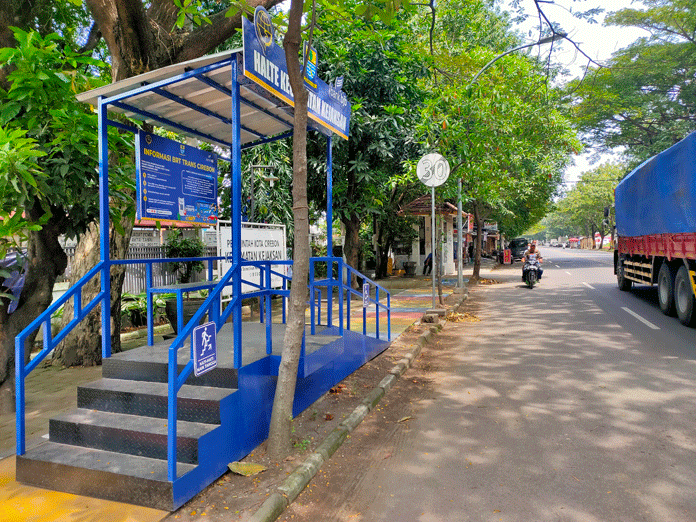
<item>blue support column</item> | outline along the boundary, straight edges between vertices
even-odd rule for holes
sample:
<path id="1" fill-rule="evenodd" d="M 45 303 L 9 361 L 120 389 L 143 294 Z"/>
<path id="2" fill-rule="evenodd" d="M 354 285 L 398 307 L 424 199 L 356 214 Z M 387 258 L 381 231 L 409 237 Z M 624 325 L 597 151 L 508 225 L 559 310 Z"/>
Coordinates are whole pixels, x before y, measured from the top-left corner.
<path id="1" fill-rule="evenodd" d="M 103 297 L 101 309 L 102 331 L 102 359 L 111 357 L 111 335 L 110 270 L 109 229 L 109 198 L 108 175 L 108 115 L 107 106 L 100 97 L 98 108 L 98 137 L 99 159 L 99 191 L 100 213 L 100 258 L 103 263 L 101 278 L 101 290 Z"/>
<path id="2" fill-rule="evenodd" d="M 332 238 L 332 224 L 333 218 L 332 211 L 333 213 L 332 204 L 332 137 L 328 135 L 327 140 L 327 215 L 327 257 L 333 257 Z"/>
<path id="3" fill-rule="evenodd" d="M 231 148 L 231 216 L 232 234 L 233 298 L 230 305 L 234 307 L 232 314 L 233 324 L 234 367 L 239 369 L 242 365 L 242 321 L 241 308 L 242 304 L 241 293 L 241 195 L 242 188 L 241 179 L 240 95 L 238 80 L 237 60 L 233 57 L 231 61 L 231 115 L 232 125 Z"/>
<path id="4" fill-rule="evenodd" d="M 150 292 L 153 282 L 152 263 L 146 263 L 146 293 L 147 315 L 148 324 L 147 325 L 147 340 L 148 346 L 153 346 L 154 342 L 154 310 L 152 293 Z"/>
<path id="5" fill-rule="evenodd" d="M 328 135 L 327 140 L 327 257 L 333 258 L 332 231 L 333 212 L 332 203 L 332 137 Z M 333 326 L 332 322 L 333 294 L 333 261 L 327 262 L 327 277 L 330 282 L 327 288 L 327 327 Z"/>

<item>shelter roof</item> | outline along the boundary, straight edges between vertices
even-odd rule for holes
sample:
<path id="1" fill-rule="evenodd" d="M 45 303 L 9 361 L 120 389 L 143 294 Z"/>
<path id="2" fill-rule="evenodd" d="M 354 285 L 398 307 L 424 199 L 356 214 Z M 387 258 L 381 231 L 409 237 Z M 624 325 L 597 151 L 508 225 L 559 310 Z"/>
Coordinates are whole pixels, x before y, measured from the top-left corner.
<path id="1" fill-rule="evenodd" d="M 211 143 L 228 147 L 231 140 L 230 100 L 232 81 L 232 62 L 237 61 L 237 80 L 240 86 L 241 108 L 241 144 L 248 144 L 268 141 L 268 138 L 293 131 L 293 108 L 285 102 L 275 97 L 243 76 L 242 49 L 235 49 L 172 65 L 123 80 L 77 95 L 77 100 L 97 106 L 101 97 L 108 105 L 108 110 L 156 126 Z"/>
<path id="2" fill-rule="evenodd" d="M 424 195 L 402 206 L 401 210 L 399 211 L 400 215 L 404 213 L 418 216 L 431 214 L 431 195 Z M 435 209 L 436 213 L 449 215 L 457 213 L 457 207 L 449 202 L 442 203 L 436 203 Z"/>

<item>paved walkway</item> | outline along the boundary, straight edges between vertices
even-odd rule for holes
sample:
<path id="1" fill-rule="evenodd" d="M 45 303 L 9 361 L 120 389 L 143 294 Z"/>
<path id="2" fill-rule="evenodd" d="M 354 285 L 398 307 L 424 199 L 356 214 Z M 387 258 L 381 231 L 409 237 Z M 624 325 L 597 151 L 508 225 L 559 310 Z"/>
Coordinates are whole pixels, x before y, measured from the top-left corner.
<path id="1" fill-rule="evenodd" d="M 44 490 L 18 484 L 14 479 L 15 432 L 15 414 L 2 414 L 0 418 L 0 493 L 0 520 L 41 522 L 58 520 L 147 522 L 161 520 L 167 513 L 161 511 Z M 54 367 L 41 365 L 26 379 L 26 444 L 29 449 L 48 439 L 48 420 L 60 413 L 75 408 L 77 398 L 76 389 L 79 385 L 101 378 L 101 367 L 59 369 Z M 391 315 L 393 339 L 421 317 L 424 311 L 432 308 L 432 281 L 430 277 L 417 276 L 413 278 L 393 278 L 378 282 L 391 292 Z M 456 278 L 448 277 L 442 291 L 445 297 L 453 291 Z M 352 321 L 362 321 L 362 306 L 354 306 L 351 312 Z M 145 337 L 127 342 L 126 347 L 131 348 L 145 344 Z M 374 308 L 368 314 L 368 331 L 374 332 Z M 380 318 L 381 328 L 385 328 L 386 313 L 384 319 Z M 380 331 L 380 338 L 387 331 Z"/>

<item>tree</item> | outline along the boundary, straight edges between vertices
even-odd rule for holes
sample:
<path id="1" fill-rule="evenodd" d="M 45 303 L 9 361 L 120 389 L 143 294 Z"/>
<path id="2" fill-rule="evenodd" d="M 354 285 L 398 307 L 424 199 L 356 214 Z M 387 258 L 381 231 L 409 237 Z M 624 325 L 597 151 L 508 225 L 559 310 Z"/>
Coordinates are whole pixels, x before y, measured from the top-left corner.
<path id="1" fill-rule="evenodd" d="M 51 304 L 54 281 L 65 269 L 68 260 L 58 241 L 60 235 L 73 237 L 84 231 L 98 213 L 98 180 L 95 172 L 96 142 L 96 119 L 87 107 L 76 102 L 75 91 L 95 84 L 80 71 L 86 67 L 99 66 L 97 62 L 71 51 L 69 43 L 55 33 L 42 38 L 38 33 L 15 29 L 16 47 L 0 50 L 0 64 L 11 71 L 6 77 L 8 91 L 0 91 L 0 97 L 3 101 L 0 125 L 0 146 L 9 161 L 0 163 L 0 189 L 3 223 L 19 223 L 17 231 L 27 238 L 26 281 L 12 314 L 8 298 L 0 298 L 0 410 L 7 411 L 14 407 L 14 339 L 35 317 Z M 114 180 L 117 185 L 127 183 L 126 171 L 116 164 Z M 27 357 L 34 336 L 27 340 Z M 125 145 L 114 137 L 116 148 Z"/>
<path id="2" fill-rule="evenodd" d="M 585 235 L 594 239 L 595 232 L 599 232 L 602 246 L 605 235 L 613 232 L 610 222 L 604 219 L 604 208 L 613 206 L 614 196 L 614 190 L 619 182 L 627 172 L 624 165 L 616 163 L 606 163 L 594 169 L 582 174 L 576 185 L 569 192 L 565 198 L 558 203 L 558 209 L 554 214 L 562 214 L 577 231 L 581 231 Z"/>
<path id="3" fill-rule="evenodd" d="M 303 84 L 304 67 L 301 67 L 298 59 L 302 40 L 301 21 L 303 13 L 303 3 L 299 0 L 291 0 L 287 31 L 283 41 L 290 82 L 294 96 L 293 159 L 293 200 L 294 222 L 293 271 L 289 301 L 287 323 L 273 404 L 269 431 L 268 446 L 269 455 L 276 460 L 284 458 L 291 450 L 290 434 L 293 415 L 292 409 L 305 324 L 305 316 L 309 267 L 309 224 L 307 192 L 307 105 L 308 95 Z"/>
<path id="4" fill-rule="evenodd" d="M 645 9 L 624 9 L 608 16 L 604 23 L 626 27 L 631 26 L 643 28 L 652 35 L 639 40 L 625 49 L 615 52 L 606 67 L 592 69 L 585 77 L 571 82 L 567 88 L 574 104 L 573 114 L 580 129 L 600 151 L 621 151 L 632 167 L 679 141 L 696 129 L 696 115 L 693 110 L 696 100 L 696 87 L 693 80 L 696 70 L 696 5 L 691 0 L 644 0 Z"/>
<path id="5" fill-rule="evenodd" d="M 372 222 L 375 233 L 385 242 L 378 242 L 381 248 L 395 239 L 391 234 L 395 201 L 402 201 L 405 191 L 417 183 L 405 164 L 417 159 L 423 151 L 415 138 L 415 128 L 420 115 L 418 110 L 424 95 L 418 81 L 429 74 L 423 57 L 411 43 L 413 39 L 404 14 L 399 13 L 398 22 L 387 25 L 382 21 L 345 16 L 331 24 L 335 12 L 323 10 L 318 17 L 323 29 L 316 46 L 322 59 L 320 72 L 326 79 L 344 76 L 344 89 L 353 106 L 349 140 L 334 143 L 334 212 L 344 226 L 345 233 L 344 254 L 349 265 L 357 268 L 361 248 L 359 231 L 364 223 Z M 387 250 L 383 248 L 378 257 L 378 274 L 386 275 Z M 361 4 L 352 0 L 345 5 L 354 10 Z M 318 151 L 324 158 L 324 147 L 314 147 Z M 314 191 L 322 185 L 314 183 Z"/>

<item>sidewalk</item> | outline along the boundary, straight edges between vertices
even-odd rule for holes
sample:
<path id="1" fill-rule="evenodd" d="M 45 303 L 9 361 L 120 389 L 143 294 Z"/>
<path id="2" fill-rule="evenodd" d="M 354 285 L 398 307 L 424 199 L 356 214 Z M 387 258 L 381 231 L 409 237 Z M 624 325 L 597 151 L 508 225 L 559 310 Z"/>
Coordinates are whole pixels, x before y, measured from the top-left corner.
<path id="1" fill-rule="evenodd" d="M 144 522 L 160 520 L 166 516 L 166 512 L 22 486 L 14 481 L 15 428 L 15 414 L 0 415 L 0 494 L 0 520 L 20 521 L 79 520 L 99 520 Z M 76 389 L 79 385 L 101 378 L 101 367 L 62 369 L 40 365 L 26 380 L 26 435 L 27 447 L 34 447 L 48 438 L 48 420 L 60 413 L 76 407 Z M 424 312 L 432 307 L 432 281 L 430 277 L 417 276 L 413 278 L 395 277 L 378 282 L 391 293 L 391 305 L 392 341 L 422 316 Z M 443 282 L 443 299 L 451 294 L 456 284 L 456 276 L 448 275 Z M 128 348 L 145 344 L 146 338 L 129 341 Z M 352 317 L 362 316 L 362 307 L 355 307 L 352 311 Z M 482 277 L 488 272 L 492 263 L 488 263 L 482 269 Z M 465 271 L 465 285 L 472 268 L 470 264 Z M 380 331 L 381 338 L 387 331 Z M 372 324 L 374 332 L 374 311 Z"/>

